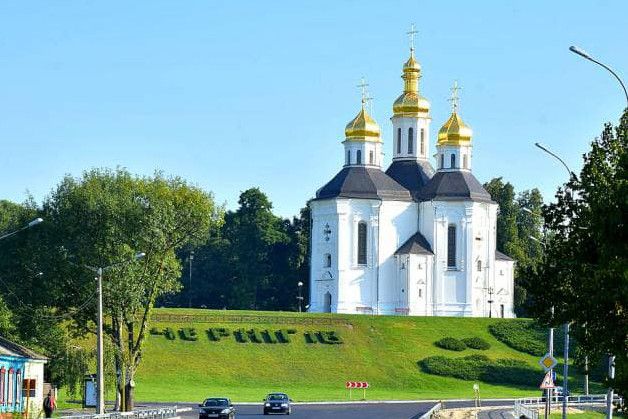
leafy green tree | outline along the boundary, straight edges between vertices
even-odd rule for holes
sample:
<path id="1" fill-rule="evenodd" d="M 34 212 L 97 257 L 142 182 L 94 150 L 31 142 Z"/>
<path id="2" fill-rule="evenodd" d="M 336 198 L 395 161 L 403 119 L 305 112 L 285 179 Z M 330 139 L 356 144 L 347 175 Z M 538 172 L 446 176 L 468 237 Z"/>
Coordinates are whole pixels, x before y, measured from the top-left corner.
<path id="1" fill-rule="evenodd" d="M 544 208 L 545 227 L 547 231 L 545 252 L 535 277 L 531 277 L 526 285 L 533 299 L 531 307 L 534 315 L 544 321 L 556 325 L 570 321 L 573 336 L 577 339 L 582 350 L 593 359 L 609 354 L 616 355 L 617 377 L 612 384 L 623 396 L 628 396 L 628 137 L 628 112 L 623 115 L 617 128 L 607 124 L 600 138 L 593 140 L 590 151 L 584 156 L 584 163 L 579 177 L 573 176 L 567 184 L 556 193 L 556 202 Z M 555 307 L 555 315 L 551 319 L 547 307 Z"/>
<path id="2" fill-rule="evenodd" d="M 43 212 L 50 233 L 47 237 L 48 253 L 51 257 L 50 285 L 64 292 L 53 296 L 59 310 L 69 313 L 78 331 L 92 331 L 96 318 L 94 304 L 84 305 L 95 298 L 93 274 L 82 266 L 102 267 L 116 265 L 104 275 L 103 298 L 107 320 L 105 331 L 113 344 L 119 376 L 124 377 L 124 408 L 129 411 L 133 406 L 134 377 L 140 362 L 152 310 L 159 296 L 179 291 L 181 266 L 176 254 L 181 249 L 205 240 L 212 224 L 221 222 L 220 209 L 214 205 L 212 196 L 178 178 L 165 178 L 160 173 L 152 177 L 137 178 L 124 170 L 94 170 L 87 172 L 80 178 L 66 177 L 44 203 Z M 132 260 L 135 253 L 141 251 L 146 254 L 142 260 L 132 263 L 120 263 Z M 120 393 L 122 389 L 122 379 L 118 386 Z"/>
<path id="3" fill-rule="evenodd" d="M 532 275 L 541 258 L 542 250 L 541 244 L 542 236 L 541 232 L 543 221 L 541 212 L 543 201 L 539 189 L 525 190 L 516 195 L 514 187 L 508 182 L 504 183 L 501 177 L 493 179 L 484 185 L 486 189 L 491 195 L 492 199 L 499 204 L 499 212 L 497 218 L 496 246 L 498 250 L 512 257 L 516 262 L 514 299 L 515 311 L 518 316 L 525 316 L 528 296 L 524 285 L 526 277 Z"/>

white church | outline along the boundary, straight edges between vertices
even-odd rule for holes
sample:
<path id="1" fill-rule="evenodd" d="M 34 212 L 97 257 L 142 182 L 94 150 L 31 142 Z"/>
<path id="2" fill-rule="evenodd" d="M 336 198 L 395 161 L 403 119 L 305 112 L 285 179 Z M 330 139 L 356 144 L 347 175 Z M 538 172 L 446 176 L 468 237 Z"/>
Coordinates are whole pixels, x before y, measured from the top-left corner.
<path id="1" fill-rule="evenodd" d="M 344 166 L 333 178 L 316 192 L 316 197 L 309 202 L 312 220 L 312 239 L 309 312 L 325 312 L 382 315 L 493 317 L 513 317 L 514 260 L 496 250 L 496 221 L 498 206 L 472 173 L 472 131 L 458 115 L 457 86 L 452 89 L 452 114 L 439 130 L 436 141 L 435 170 L 430 159 L 430 102 L 419 93 L 420 66 L 411 47 L 410 56 L 403 68 L 404 91 L 393 104 L 392 163 L 384 172 L 382 165 L 382 142 L 378 125 L 365 108 L 366 96 L 363 92 L 362 109 L 345 127 Z"/>

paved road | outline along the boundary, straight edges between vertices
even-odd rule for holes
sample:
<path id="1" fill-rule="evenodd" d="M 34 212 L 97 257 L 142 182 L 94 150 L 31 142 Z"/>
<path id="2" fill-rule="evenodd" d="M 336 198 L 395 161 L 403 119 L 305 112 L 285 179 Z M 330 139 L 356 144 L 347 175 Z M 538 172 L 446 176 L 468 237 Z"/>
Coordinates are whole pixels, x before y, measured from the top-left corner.
<path id="1" fill-rule="evenodd" d="M 357 403 L 353 404 L 293 405 L 292 414 L 288 417 L 295 419 L 311 419 L 315 418 L 319 419 L 327 417 L 337 419 L 378 419 L 382 418 L 391 419 L 417 419 L 435 405 L 431 402 L 424 403 L 365 404 Z M 262 405 L 236 405 L 237 418 L 252 418 L 257 417 L 261 418 L 284 417 L 283 415 L 275 415 L 263 416 Z M 198 418 L 197 407 L 192 407 L 192 411 L 188 412 L 182 412 L 181 417 L 187 419 Z M 185 406 L 178 405 L 181 407 L 189 407 Z"/>
<path id="2" fill-rule="evenodd" d="M 435 402 L 420 402 L 416 403 L 373 403 L 365 404 L 361 403 L 349 404 L 293 405 L 293 410 L 290 418 L 299 419 L 327 418 L 342 419 L 417 419 L 434 406 Z M 264 416 L 262 412 L 262 405 L 236 405 L 237 418 L 251 418 L 256 417 L 270 418 L 273 416 Z M 180 404 L 179 407 L 190 407 L 193 411 L 181 413 L 181 416 L 186 419 L 198 418 L 197 404 Z M 451 408 L 473 407 L 473 401 L 446 401 L 445 408 Z M 481 406 L 504 406 L 511 405 L 513 401 L 483 401 Z"/>

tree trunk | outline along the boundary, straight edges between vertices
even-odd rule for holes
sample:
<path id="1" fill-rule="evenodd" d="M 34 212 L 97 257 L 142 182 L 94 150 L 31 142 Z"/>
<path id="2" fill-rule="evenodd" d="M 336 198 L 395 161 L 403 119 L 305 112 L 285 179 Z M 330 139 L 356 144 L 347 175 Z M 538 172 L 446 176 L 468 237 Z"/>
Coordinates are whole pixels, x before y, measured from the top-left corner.
<path id="1" fill-rule="evenodd" d="M 135 384 L 133 379 L 134 375 L 131 369 L 127 369 L 125 389 L 125 411 L 129 412 L 133 410 L 134 406 L 134 392 Z"/>
<path id="2" fill-rule="evenodd" d="M 113 328 L 115 353 L 114 358 L 115 362 L 116 382 L 115 388 L 116 390 L 116 397 L 114 409 L 116 411 L 122 411 L 124 406 L 123 396 L 124 394 L 124 380 L 123 369 L 124 365 L 122 351 L 122 322 L 119 320 L 114 320 L 112 323 Z"/>

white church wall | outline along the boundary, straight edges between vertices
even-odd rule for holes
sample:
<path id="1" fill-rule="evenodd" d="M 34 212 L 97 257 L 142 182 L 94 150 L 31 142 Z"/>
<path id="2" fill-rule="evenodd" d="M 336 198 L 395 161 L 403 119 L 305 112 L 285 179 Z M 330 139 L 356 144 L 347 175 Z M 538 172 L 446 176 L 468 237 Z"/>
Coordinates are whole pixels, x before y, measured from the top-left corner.
<path id="1" fill-rule="evenodd" d="M 392 140 L 393 152 L 393 159 L 427 159 L 430 151 L 429 143 L 430 133 L 429 129 L 430 118 L 400 117 L 393 117 L 391 119 L 393 126 L 393 136 Z M 413 136 L 412 153 L 409 153 L 408 141 L 410 128 L 413 128 Z M 399 137 L 399 128 L 401 131 L 401 147 L 399 147 L 398 139 Z M 421 147 L 421 130 L 423 130 L 423 147 Z"/>
<path id="2" fill-rule="evenodd" d="M 493 311 L 493 317 L 499 317 L 510 318 L 515 317 L 514 312 L 514 262 L 503 260 L 496 260 L 495 267 L 496 267 L 495 282 L 495 291 L 494 298 L 495 302 L 492 307 Z"/>
<path id="3" fill-rule="evenodd" d="M 379 217 L 379 286 L 379 314 L 399 314 L 401 309 L 407 308 L 407 278 L 398 273 L 399 264 L 394 255 L 401 245 L 416 233 L 418 216 L 417 217 L 418 206 L 416 202 L 393 201 L 382 201 Z"/>
<path id="4" fill-rule="evenodd" d="M 469 290 L 473 307 L 473 315 L 479 317 L 488 316 L 488 307 L 487 302 L 490 298 L 488 292 L 489 288 L 493 286 L 495 270 L 495 259 L 496 219 L 497 205 L 493 203 L 487 203 L 473 202 L 471 209 L 471 218 L 472 228 L 470 232 L 472 235 L 470 243 L 471 257 L 469 266 L 470 274 Z"/>
<path id="5" fill-rule="evenodd" d="M 345 166 L 350 165 L 358 165 L 370 167 L 380 167 L 381 165 L 382 154 L 381 150 L 382 146 L 382 142 L 362 141 L 353 141 L 348 140 L 344 141 L 345 153 Z M 358 163 L 358 150 L 360 158 Z"/>

